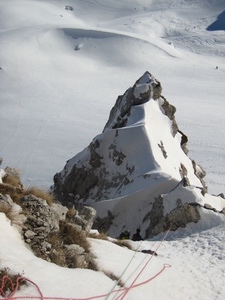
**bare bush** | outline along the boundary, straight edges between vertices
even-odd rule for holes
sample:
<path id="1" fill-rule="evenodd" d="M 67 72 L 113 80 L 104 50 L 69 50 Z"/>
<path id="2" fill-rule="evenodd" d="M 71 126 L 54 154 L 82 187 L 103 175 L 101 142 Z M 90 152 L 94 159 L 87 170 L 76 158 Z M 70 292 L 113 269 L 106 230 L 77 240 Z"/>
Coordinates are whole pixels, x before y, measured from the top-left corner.
<path id="1" fill-rule="evenodd" d="M 89 251 L 90 247 L 90 245 L 86 237 L 86 235 L 84 231 L 80 230 L 74 224 L 63 222 L 65 221 L 60 221 L 60 232 L 61 238 L 64 244 L 70 245 L 72 244 L 76 244 L 86 250 L 84 251 Z"/>
<path id="2" fill-rule="evenodd" d="M 10 274 L 10 269 L 8 268 L 4 268 L 0 270 L 0 296 L 5 297 L 8 295 L 10 295 L 14 290 L 16 286 L 18 290 L 21 286 L 26 284 L 26 280 L 24 279 L 23 279 L 22 275 L 18 274 Z"/>
<path id="3" fill-rule="evenodd" d="M 129 248 L 127 249 L 133 250 L 131 245 L 130 245 L 128 241 L 122 240 L 117 240 L 112 243 L 114 243 L 119 246 Z"/>
<path id="4" fill-rule="evenodd" d="M 36 196 L 38 198 L 40 198 L 46 200 L 47 204 L 50 205 L 54 202 L 54 196 L 48 192 L 44 190 L 37 187 L 30 187 L 28 188 L 23 191 L 23 195 L 31 195 L 29 194 Z"/>
<path id="5" fill-rule="evenodd" d="M 103 233 L 95 234 L 97 233 L 90 233 L 89 232 L 88 237 L 96 239 L 107 240 L 108 240 L 108 238 L 107 234 Z"/>

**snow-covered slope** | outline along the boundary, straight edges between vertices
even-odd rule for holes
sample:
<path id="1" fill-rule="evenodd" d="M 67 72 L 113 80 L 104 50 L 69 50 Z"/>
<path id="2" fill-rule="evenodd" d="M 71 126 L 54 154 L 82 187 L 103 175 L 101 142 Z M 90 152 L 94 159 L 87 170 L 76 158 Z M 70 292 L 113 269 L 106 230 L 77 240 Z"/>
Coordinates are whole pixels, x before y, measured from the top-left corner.
<path id="1" fill-rule="evenodd" d="M 98 272 L 90 270 L 63 268 L 38 258 L 29 250 L 21 239 L 16 228 L 10 225 L 4 214 L 0 213 L 0 237 L 1 241 L 0 254 L 0 268 L 8 267 L 12 274 L 20 274 L 29 280 L 27 285 L 21 287 L 14 296 L 18 299 L 50 299 L 73 300 L 102 299 L 119 300 L 123 299 L 146 300 L 150 297 L 157 300 L 165 299 L 172 300 L 180 300 L 185 294 L 185 299 L 208 300 L 215 299 L 222 300 L 225 292 L 224 281 L 224 270 L 225 250 L 224 221 L 214 217 L 211 213 L 197 225 L 191 223 L 187 228 L 158 237 L 153 241 L 129 242 L 137 252 L 116 245 L 109 241 L 91 239 L 92 248 L 96 261 L 102 272 Z M 155 250 L 158 256 L 141 253 L 140 250 Z M 119 280 L 123 287 L 119 286 L 117 281 L 110 280 L 103 272 Z"/>

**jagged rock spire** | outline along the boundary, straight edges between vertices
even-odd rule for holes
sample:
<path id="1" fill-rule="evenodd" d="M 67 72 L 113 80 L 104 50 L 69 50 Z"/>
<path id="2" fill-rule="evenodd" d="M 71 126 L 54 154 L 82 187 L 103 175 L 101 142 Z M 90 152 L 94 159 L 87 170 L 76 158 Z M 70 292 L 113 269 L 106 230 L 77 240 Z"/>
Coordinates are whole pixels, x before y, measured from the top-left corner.
<path id="1" fill-rule="evenodd" d="M 187 136 L 179 130 L 175 118 L 176 108 L 172 105 L 161 95 L 162 89 L 160 82 L 152 76 L 149 72 L 145 72 L 124 94 L 118 97 L 102 133 L 95 137 L 89 146 L 68 161 L 63 170 L 55 175 L 53 190 L 59 200 L 65 204 L 72 202 L 74 204 L 87 203 L 97 210 L 96 226 L 104 228 L 104 231 L 108 231 L 113 235 L 123 227 L 122 220 L 126 223 L 129 218 L 129 226 L 134 227 L 144 224 L 146 236 L 157 233 L 157 225 L 151 218 L 159 212 L 155 210 L 157 199 L 161 199 L 160 213 L 162 224 L 165 217 L 163 213 L 163 194 L 167 194 L 176 189 L 188 188 L 189 184 L 203 188 L 201 177 L 205 175 L 201 168 L 197 168 L 200 172 L 196 173 L 196 166 L 187 156 Z M 189 183 L 184 188 L 183 181 Z M 198 214 L 193 213 L 195 219 Z M 163 226 L 159 227 L 163 231 Z M 192 200 L 196 198 L 193 195 Z"/>
<path id="2" fill-rule="evenodd" d="M 104 132 L 108 128 L 114 128 L 112 129 L 123 127 L 125 126 L 130 114 L 131 107 L 134 106 L 143 104 L 151 99 L 157 99 L 161 96 L 162 88 L 160 82 L 153 77 L 150 73 L 146 71 L 136 82 L 133 87 L 129 88 L 123 95 L 118 97 L 115 104 L 110 113 L 109 119 L 105 125 Z"/>

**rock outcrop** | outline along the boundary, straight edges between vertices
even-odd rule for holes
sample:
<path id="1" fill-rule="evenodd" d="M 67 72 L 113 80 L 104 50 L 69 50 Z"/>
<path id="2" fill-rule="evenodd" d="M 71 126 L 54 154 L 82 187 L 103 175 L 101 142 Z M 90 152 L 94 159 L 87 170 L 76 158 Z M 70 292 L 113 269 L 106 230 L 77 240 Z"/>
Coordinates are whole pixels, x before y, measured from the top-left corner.
<path id="1" fill-rule="evenodd" d="M 202 197 L 208 191 L 204 181 L 205 171 L 187 156 L 188 152 L 187 146 L 188 138 L 178 127 L 175 118 L 176 108 L 168 102 L 162 94 L 162 87 L 159 81 L 152 76 L 149 72 L 145 72 L 135 83 L 133 87 L 129 88 L 123 95 L 118 97 L 102 133 L 95 137 L 88 147 L 67 162 L 63 170 L 54 176 L 54 185 L 52 189 L 57 199 L 66 205 L 72 203 L 77 206 L 84 202 L 98 210 L 95 222 L 97 229 L 105 231 L 111 235 L 116 236 L 126 227 L 134 231 L 138 227 L 142 227 L 142 235 L 149 237 L 155 235 L 169 227 L 173 230 L 184 226 L 190 222 L 197 222 L 200 217 L 193 203 L 204 203 Z M 165 211 L 165 203 L 166 195 L 174 194 L 176 202 L 172 209 Z M 184 196 L 180 195 L 182 185 Z"/>
<path id="2" fill-rule="evenodd" d="M 86 238 L 86 234 L 89 233 L 92 227 L 95 214 L 95 210 L 83 207 L 82 211 L 83 215 L 79 215 L 77 211 L 75 211 L 71 214 L 72 207 L 70 210 L 66 207 L 56 203 L 49 206 L 44 200 L 31 195 L 20 198 L 20 204 L 26 219 L 23 225 L 22 229 L 25 242 L 30 246 L 37 256 L 41 257 L 48 261 L 54 262 L 62 266 L 73 268 L 77 267 L 82 268 L 87 268 L 92 258 Z"/>
<path id="3" fill-rule="evenodd" d="M 12 225 L 17 227 L 26 243 L 37 256 L 64 267 L 75 268 L 94 268 L 93 256 L 90 251 L 87 237 L 91 230 L 96 212 L 93 208 L 84 206 L 80 209 L 81 214 L 72 206 L 68 208 L 58 203 L 52 203 L 49 205 L 46 200 L 35 196 L 31 194 L 21 196 L 20 192 L 12 184 L 13 183 L 17 185 L 20 180 L 18 173 L 13 169 L 8 167 L 4 171 L 5 176 L 11 173 L 11 184 L 2 182 L 0 186 L 0 195 L 0 213 L 4 213 L 11 222 Z M 8 192 L 12 193 L 13 197 L 18 192 L 16 199 L 19 199 L 18 204 L 13 201 Z"/>

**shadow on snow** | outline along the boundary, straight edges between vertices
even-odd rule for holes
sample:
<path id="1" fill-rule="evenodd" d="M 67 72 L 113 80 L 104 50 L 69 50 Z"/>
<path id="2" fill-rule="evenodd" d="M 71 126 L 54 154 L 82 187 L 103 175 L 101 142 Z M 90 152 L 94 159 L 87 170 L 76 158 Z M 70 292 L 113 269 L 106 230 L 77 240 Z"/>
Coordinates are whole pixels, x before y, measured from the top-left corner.
<path id="1" fill-rule="evenodd" d="M 217 20 L 210 25 L 206 28 L 208 31 L 212 31 L 225 30 L 225 9 L 219 16 L 218 14 Z"/>

